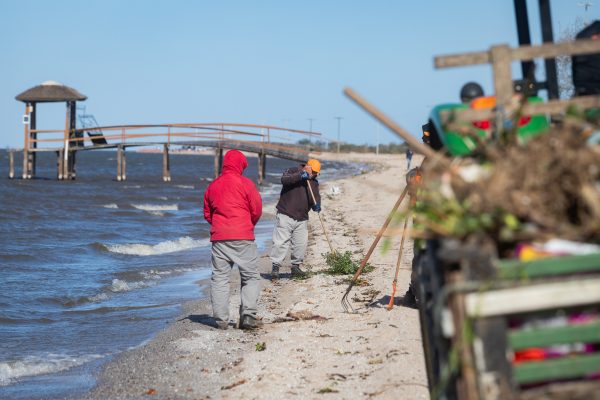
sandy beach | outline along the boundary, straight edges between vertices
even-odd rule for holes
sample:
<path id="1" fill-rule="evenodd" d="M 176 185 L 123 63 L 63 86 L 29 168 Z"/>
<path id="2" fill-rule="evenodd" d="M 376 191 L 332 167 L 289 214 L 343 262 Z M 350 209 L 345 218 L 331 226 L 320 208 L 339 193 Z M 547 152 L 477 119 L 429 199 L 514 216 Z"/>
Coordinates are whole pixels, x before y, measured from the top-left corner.
<path id="1" fill-rule="evenodd" d="M 343 277 L 323 274 L 327 267 L 324 255 L 330 250 L 317 215 L 312 212 L 309 224 L 309 247 L 304 267 L 313 274 L 306 280 L 289 279 L 289 264 L 283 268 L 281 280 L 274 282 L 269 281 L 270 263 L 267 253 L 260 258 L 260 269 L 264 279 L 258 312 L 266 325 L 256 332 L 245 332 L 231 326 L 227 331 L 217 330 L 213 325 L 210 303 L 205 300 L 184 304 L 182 316 L 170 324 L 149 343 L 119 356 L 105 367 L 99 376 L 98 385 L 84 399 L 132 399 L 145 398 L 168 399 L 230 399 L 336 398 L 429 399 L 417 310 L 398 305 L 408 286 L 412 256 L 412 240 L 405 244 L 396 296 L 397 304 L 391 311 L 387 309 L 400 241 L 400 237 L 389 237 L 389 250 L 383 254 L 381 242 L 369 261 L 376 268 L 364 276 L 369 284 L 352 289 L 350 300 L 357 313 L 345 313 L 340 302 L 347 285 Z M 340 159 L 372 163 L 373 170 L 365 174 L 321 185 L 323 216 L 333 245 L 340 254 L 350 250 L 358 262 L 366 252 L 405 185 L 406 162 L 404 156 L 343 154 Z M 231 300 L 231 316 L 236 315 L 240 297 L 236 291 Z M 336 159 L 336 154 L 320 154 L 317 158 Z M 273 205 L 267 205 L 264 213 L 273 214 Z M 239 285 L 235 271 L 233 286 Z M 416 155 L 412 162 L 421 162 Z"/>

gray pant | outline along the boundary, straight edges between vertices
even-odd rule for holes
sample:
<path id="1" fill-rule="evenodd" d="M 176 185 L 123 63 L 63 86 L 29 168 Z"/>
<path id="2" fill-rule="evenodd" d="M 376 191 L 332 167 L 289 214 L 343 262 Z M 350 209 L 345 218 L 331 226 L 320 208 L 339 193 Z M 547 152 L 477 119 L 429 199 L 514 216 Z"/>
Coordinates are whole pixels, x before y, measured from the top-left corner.
<path id="1" fill-rule="evenodd" d="M 233 265 L 238 264 L 241 280 L 241 295 L 240 317 L 246 315 L 256 317 L 257 309 L 257 303 L 260 292 L 260 276 L 257 263 L 258 259 L 257 248 L 254 241 L 246 240 L 234 240 L 230 241 L 216 241 L 212 243 L 212 259 L 211 298 L 214 318 L 229 322 L 230 275 Z"/>
<path id="2" fill-rule="evenodd" d="M 277 212 L 276 223 L 273 233 L 273 244 L 270 255 L 271 260 L 273 264 L 281 265 L 285 259 L 291 243 L 291 261 L 292 265 L 301 265 L 304 259 L 308 240 L 308 221 L 298 221 L 283 214 Z"/>

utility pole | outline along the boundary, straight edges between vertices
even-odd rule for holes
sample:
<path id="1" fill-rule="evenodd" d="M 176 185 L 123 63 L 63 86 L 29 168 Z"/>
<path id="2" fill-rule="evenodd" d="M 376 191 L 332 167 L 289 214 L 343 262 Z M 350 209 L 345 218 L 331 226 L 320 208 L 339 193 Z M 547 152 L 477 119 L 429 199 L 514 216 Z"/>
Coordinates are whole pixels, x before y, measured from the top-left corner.
<path id="1" fill-rule="evenodd" d="M 309 124 L 309 132 L 310 132 L 309 137 L 309 141 L 312 145 L 312 127 L 313 121 L 316 119 L 312 118 L 308 118 Z"/>
<path id="2" fill-rule="evenodd" d="M 335 117 L 333 118 L 337 119 L 337 154 L 339 154 L 340 150 L 340 123 L 342 118 L 343 120 L 343 117 Z"/>
<path id="3" fill-rule="evenodd" d="M 376 126 L 376 136 L 377 140 L 376 145 L 376 154 L 378 157 L 379 153 L 379 139 L 380 125 L 377 121 Z"/>

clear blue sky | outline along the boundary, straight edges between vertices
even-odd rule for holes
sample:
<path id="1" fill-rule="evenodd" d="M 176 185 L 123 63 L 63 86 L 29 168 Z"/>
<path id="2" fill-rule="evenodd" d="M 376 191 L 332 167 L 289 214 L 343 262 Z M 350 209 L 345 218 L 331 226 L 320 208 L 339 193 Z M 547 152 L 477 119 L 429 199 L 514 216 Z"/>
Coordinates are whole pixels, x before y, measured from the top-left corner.
<path id="1" fill-rule="evenodd" d="M 433 56 L 443 54 L 484 50 L 495 44 L 517 45 L 513 1 L 486 0 L 302 1 L 178 1 L 117 0 L 79 1 L 1 0 L 0 10 L 0 147 L 23 145 L 21 117 L 25 106 L 14 99 L 17 94 L 46 80 L 55 80 L 77 89 L 88 96 L 87 111 L 95 116 L 101 125 L 180 122 L 237 122 L 270 124 L 309 130 L 309 118 L 314 118 L 313 129 L 335 139 L 337 131 L 335 116 L 342 116 L 342 139 L 354 143 L 376 143 L 376 122 L 341 93 L 344 87 L 352 87 L 417 136 L 431 106 L 437 103 L 457 101 L 460 87 L 468 80 L 480 81 L 487 93 L 491 92 L 491 68 L 484 66 L 439 71 L 433 68 Z M 577 19 L 599 19 L 600 4 L 594 5 L 586 12 L 578 0 L 551 0 L 555 37 Z M 64 127 L 64 107 L 63 103 L 39 107 L 38 128 L 59 128 Z M 537 1 L 528 0 L 533 43 L 541 42 Z M 382 127 L 380 142 L 401 141 Z"/>

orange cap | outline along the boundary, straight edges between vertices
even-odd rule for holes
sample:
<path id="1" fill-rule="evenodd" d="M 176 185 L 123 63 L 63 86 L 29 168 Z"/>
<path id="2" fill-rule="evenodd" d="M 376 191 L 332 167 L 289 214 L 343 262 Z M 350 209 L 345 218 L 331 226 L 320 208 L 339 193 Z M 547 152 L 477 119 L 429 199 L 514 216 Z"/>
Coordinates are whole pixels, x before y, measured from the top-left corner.
<path id="1" fill-rule="evenodd" d="M 311 159 L 307 161 L 307 165 L 311 167 L 314 172 L 319 173 L 320 173 L 321 167 L 321 165 L 319 161 L 315 159 Z"/>

